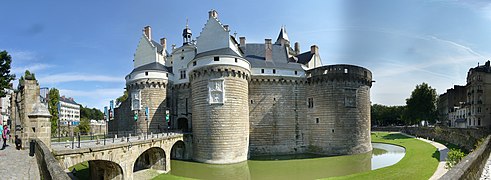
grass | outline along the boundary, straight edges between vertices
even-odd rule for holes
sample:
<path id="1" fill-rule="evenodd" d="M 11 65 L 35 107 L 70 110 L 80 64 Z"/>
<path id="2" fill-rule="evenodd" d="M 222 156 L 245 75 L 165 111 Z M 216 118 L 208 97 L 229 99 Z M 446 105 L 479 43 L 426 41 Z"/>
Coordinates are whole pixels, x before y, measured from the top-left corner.
<path id="1" fill-rule="evenodd" d="M 192 180 L 192 178 L 188 178 L 179 176 L 172 175 L 168 173 L 169 174 L 161 174 L 153 178 L 153 180 L 162 180 L 160 179 L 164 180 L 162 179 L 169 180 Z"/>
<path id="2" fill-rule="evenodd" d="M 402 179 L 429 179 L 434 174 L 439 162 L 439 153 L 435 147 L 428 143 L 412 138 L 410 138 L 399 133 L 374 132 L 376 133 L 372 133 L 372 142 L 385 143 L 402 146 L 406 148 L 406 154 L 402 160 L 394 165 L 387 167 L 362 173 L 354 174 L 345 176 L 329 178 L 330 179 Z"/>
<path id="3" fill-rule="evenodd" d="M 79 179 L 90 179 L 89 169 L 88 166 L 88 162 L 87 161 L 80 163 L 75 165 L 75 166 L 70 167 L 69 170 L 72 171 L 75 167 L 76 173 L 74 175 Z"/>

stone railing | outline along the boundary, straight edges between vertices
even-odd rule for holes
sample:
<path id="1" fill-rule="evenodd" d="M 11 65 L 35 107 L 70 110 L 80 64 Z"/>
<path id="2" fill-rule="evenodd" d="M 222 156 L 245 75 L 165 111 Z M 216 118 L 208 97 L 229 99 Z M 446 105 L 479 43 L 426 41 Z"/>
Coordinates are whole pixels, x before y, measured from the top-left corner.
<path id="1" fill-rule="evenodd" d="M 38 163 L 39 172 L 40 172 L 41 179 L 49 180 L 53 179 L 60 180 L 70 180 L 70 179 L 66 172 L 62 168 L 59 164 L 59 163 L 54 157 L 49 149 L 43 142 L 36 138 L 35 141 L 35 153 L 36 159 Z"/>
<path id="2" fill-rule="evenodd" d="M 480 179 L 483 169 L 489 157 L 491 150 L 491 142 L 490 144 L 491 135 L 489 135 L 481 145 L 475 150 L 469 154 L 439 179 Z"/>

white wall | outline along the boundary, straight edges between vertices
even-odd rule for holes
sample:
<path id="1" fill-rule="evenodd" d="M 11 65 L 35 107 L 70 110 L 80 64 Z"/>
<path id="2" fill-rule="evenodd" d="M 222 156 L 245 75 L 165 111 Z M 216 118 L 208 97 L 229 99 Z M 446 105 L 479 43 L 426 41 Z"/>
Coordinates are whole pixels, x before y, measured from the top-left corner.
<path id="1" fill-rule="evenodd" d="M 229 32 L 228 33 L 216 18 L 210 17 L 205 25 L 205 26 L 197 39 L 196 45 L 197 47 L 197 54 L 208 51 L 223 48 L 229 47 L 229 43 L 230 39 Z"/>
<path id="2" fill-rule="evenodd" d="M 252 71 L 252 75 L 258 76 L 262 75 L 273 76 L 280 76 L 297 77 L 305 77 L 305 71 L 303 70 L 282 69 L 276 68 L 252 68 L 251 73 Z M 276 73 L 273 73 L 273 69 L 277 70 L 276 71 Z M 264 73 L 262 73 L 262 69 L 264 69 Z M 295 76 L 295 71 L 297 71 L 297 73 Z"/>
<path id="3" fill-rule="evenodd" d="M 135 53 L 134 60 L 134 68 L 157 61 L 157 49 L 150 42 L 146 36 L 142 35 L 142 37 L 141 37 Z"/>
<path id="4" fill-rule="evenodd" d="M 194 60 L 190 62 L 189 62 L 187 70 L 188 76 L 193 69 L 196 69 L 200 67 L 212 65 L 229 65 L 242 67 L 247 69 L 250 70 L 250 65 L 248 61 L 244 59 L 232 56 L 218 56 L 220 57 L 219 61 L 214 61 L 214 56 L 206 56 Z M 195 66 L 193 66 L 193 61 L 197 61 Z M 234 61 L 237 58 L 237 62 Z"/>
<path id="5" fill-rule="evenodd" d="M 168 79 L 168 73 L 163 71 L 147 70 L 145 71 L 137 71 L 132 73 L 125 78 L 127 84 L 132 82 L 135 81 L 143 79 Z M 148 72 L 148 74 L 144 73 L 147 72 Z"/>

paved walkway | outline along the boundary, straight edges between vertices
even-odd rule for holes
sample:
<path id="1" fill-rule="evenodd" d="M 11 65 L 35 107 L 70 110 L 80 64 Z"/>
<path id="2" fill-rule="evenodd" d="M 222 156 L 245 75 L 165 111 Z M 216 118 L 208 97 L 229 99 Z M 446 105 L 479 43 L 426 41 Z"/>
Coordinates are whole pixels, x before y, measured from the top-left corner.
<path id="1" fill-rule="evenodd" d="M 14 144 L 9 144 L 12 146 L 7 146 L 4 150 L 0 150 L 0 175 L 1 179 L 24 180 L 41 180 L 37 162 L 35 156 L 29 156 L 29 150 L 16 150 Z"/>
<path id="2" fill-rule="evenodd" d="M 430 179 L 430 180 L 434 180 L 438 179 L 446 173 L 449 170 L 445 168 L 446 159 L 449 149 L 444 145 L 437 142 L 432 141 L 422 138 L 417 138 L 413 136 L 403 133 L 401 133 L 407 136 L 415 138 L 425 142 L 429 143 L 437 148 L 440 153 L 440 161 L 437 168 L 435 172 Z"/>
<path id="3" fill-rule="evenodd" d="M 483 180 L 490 180 L 491 178 L 491 153 L 485 165 L 482 173 L 480 179 Z"/>

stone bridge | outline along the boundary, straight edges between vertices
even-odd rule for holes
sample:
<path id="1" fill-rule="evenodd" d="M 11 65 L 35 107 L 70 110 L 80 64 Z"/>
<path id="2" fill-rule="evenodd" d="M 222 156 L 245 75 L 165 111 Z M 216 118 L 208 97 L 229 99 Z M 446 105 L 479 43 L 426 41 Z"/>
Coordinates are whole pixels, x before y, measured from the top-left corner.
<path id="1" fill-rule="evenodd" d="M 171 157 L 177 159 L 191 159 L 192 153 L 192 138 L 190 134 L 176 134 L 155 138 L 143 140 L 124 142 L 105 145 L 91 146 L 73 149 L 53 148 L 52 152 L 54 156 L 59 162 L 61 166 L 65 170 L 77 164 L 88 161 L 91 179 L 122 179 L 129 180 L 133 179 L 133 173 L 140 170 L 147 169 L 154 169 L 166 173 L 170 171 L 170 163 Z"/>

